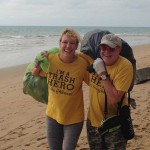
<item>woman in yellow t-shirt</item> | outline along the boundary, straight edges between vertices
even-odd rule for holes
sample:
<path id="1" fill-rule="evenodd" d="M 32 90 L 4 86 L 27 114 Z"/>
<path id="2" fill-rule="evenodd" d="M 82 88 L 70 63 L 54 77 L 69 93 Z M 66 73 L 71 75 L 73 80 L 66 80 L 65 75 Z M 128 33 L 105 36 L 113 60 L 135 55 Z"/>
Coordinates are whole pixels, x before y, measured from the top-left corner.
<path id="1" fill-rule="evenodd" d="M 44 75 L 47 77 L 48 91 L 48 103 L 46 111 L 47 121 L 47 132 L 49 148 L 51 150 L 75 150 L 76 145 L 82 129 L 84 120 L 84 110 L 83 99 L 82 84 L 84 80 L 87 84 L 89 79 L 86 69 L 88 64 L 82 57 L 78 56 L 76 52 L 80 39 L 78 34 L 74 30 L 70 29 L 65 29 L 61 36 L 59 41 L 60 51 L 57 53 L 46 56 L 50 64 L 50 68 L 47 74 L 43 73 L 39 65 L 34 67 L 32 71 L 32 75 Z"/>

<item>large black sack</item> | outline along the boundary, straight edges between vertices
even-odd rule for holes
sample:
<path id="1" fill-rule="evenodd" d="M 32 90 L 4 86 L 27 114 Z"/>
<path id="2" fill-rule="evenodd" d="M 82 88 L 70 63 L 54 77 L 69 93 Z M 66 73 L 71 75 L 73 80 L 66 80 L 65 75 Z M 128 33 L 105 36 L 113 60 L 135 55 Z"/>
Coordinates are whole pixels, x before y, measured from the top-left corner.
<path id="1" fill-rule="evenodd" d="M 90 31 L 85 34 L 81 43 L 81 46 L 80 51 L 83 52 L 83 53 L 88 55 L 95 60 L 96 58 L 100 57 L 100 42 L 103 36 L 107 34 L 110 34 L 111 32 L 107 30 L 105 30 L 95 29 Z M 134 83 L 135 76 L 136 72 L 136 62 L 132 49 L 127 42 L 125 42 L 122 38 L 122 49 L 120 53 L 120 55 L 126 58 L 131 62 L 133 66 L 133 70 L 134 74 L 133 80 L 129 90 L 130 91 L 132 90 Z"/>

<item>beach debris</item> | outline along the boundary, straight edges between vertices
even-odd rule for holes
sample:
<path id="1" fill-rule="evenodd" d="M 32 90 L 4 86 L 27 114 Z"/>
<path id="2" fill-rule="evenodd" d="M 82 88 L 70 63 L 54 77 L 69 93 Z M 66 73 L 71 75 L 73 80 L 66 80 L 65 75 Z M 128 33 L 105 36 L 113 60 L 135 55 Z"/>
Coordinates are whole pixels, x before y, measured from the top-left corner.
<path id="1" fill-rule="evenodd" d="M 135 85 L 138 84 L 144 83 L 145 82 L 149 80 L 150 80 L 150 67 L 145 67 L 147 68 L 144 68 L 136 70 L 136 74 L 134 82 Z"/>

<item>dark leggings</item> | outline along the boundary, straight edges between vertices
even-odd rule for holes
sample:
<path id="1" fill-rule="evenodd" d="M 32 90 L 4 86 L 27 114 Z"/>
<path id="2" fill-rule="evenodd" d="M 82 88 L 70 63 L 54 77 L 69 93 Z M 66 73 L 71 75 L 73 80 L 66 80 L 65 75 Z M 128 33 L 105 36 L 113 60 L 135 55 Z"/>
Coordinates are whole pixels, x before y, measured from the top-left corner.
<path id="1" fill-rule="evenodd" d="M 69 125 L 63 125 L 58 123 L 58 122 L 51 118 L 47 116 L 47 132 L 49 148 L 51 150 L 75 150 L 78 140 L 79 137 L 82 129 L 83 127 L 83 122 L 78 123 Z"/>

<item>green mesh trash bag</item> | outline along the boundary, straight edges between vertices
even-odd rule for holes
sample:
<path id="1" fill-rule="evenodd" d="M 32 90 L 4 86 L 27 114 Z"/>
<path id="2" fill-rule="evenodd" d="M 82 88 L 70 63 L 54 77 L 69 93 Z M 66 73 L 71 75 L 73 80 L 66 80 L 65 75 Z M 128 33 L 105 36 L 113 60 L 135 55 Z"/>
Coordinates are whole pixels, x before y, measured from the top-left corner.
<path id="1" fill-rule="evenodd" d="M 23 78 L 23 93 L 26 94 L 27 94 L 34 98 L 36 101 L 46 104 L 48 103 L 48 88 L 47 81 L 46 77 L 41 77 L 33 76 L 32 73 L 32 68 L 34 67 L 34 63 L 32 63 L 28 65 L 26 69 L 25 74 Z M 41 69 L 42 68 L 44 68 L 43 71 L 47 72 L 49 69 L 50 65 L 48 61 L 44 59 L 42 61 L 41 59 L 42 65 Z M 48 51 L 48 53 L 49 55 L 55 53 L 57 53 L 59 50 L 59 48 L 53 48 Z M 38 53 L 38 57 L 40 57 L 39 55 Z"/>
<path id="2" fill-rule="evenodd" d="M 41 54 L 41 53 L 37 55 L 35 59 L 36 62 L 37 60 L 40 64 L 40 66 L 45 73 L 48 73 L 50 67 L 50 63 L 48 62 L 47 58 L 43 57 Z M 46 52 L 48 52 L 48 56 L 49 55 L 59 52 L 59 48 L 52 48 Z"/>
<path id="3" fill-rule="evenodd" d="M 31 72 L 32 68 L 33 68 L 34 64 L 29 64 L 26 69 L 26 70 L 23 80 L 23 93 L 26 94 L 27 94 L 34 98 L 36 101 L 46 104 L 48 103 L 48 87 L 46 79 L 46 77 L 41 77 L 33 76 Z"/>

